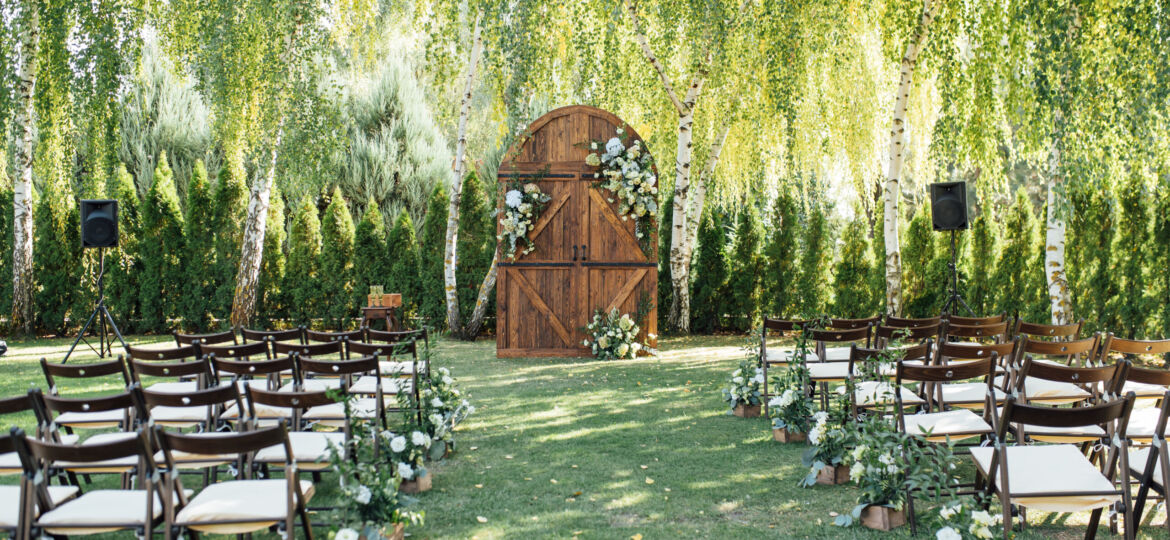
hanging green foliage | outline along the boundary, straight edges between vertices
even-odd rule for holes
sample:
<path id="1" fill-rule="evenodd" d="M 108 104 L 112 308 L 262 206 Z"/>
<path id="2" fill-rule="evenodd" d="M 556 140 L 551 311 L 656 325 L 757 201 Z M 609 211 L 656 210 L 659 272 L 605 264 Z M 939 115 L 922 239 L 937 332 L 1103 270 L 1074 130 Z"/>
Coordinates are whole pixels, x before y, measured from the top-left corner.
<path id="1" fill-rule="evenodd" d="M 698 234 L 698 253 L 693 270 L 695 278 L 692 284 L 692 319 L 691 328 L 693 332 L 710 333 L 724 325 L 722 320 L 725 310 L 729 264 L 726 248 L 726 233 L 723 227 L 723 218 L 714 206 L 708 206 L 704 212 Z"/>
<path id="2" fill-rule="evenodd" d="M 469 320 L 476 303 L 480 286 L 490 266 L 495 247 L 495 224 L 491 214 L 494 207 L 485 197 L 484 188 L 477 174 L 473 171 L 465 177 L 460 205 L 460 214 L 457 249 L 458 255 L 457 277 L 459 304 L 462 311 L 461 320 Z M 488 315 L 494 313 L 494 294 L 489 298 Z"/>
<path id="3" fill-rule="evenodd" d="M 997 311 L 1005 312 L 1010 316 L 1018 316 L 1030 322 L 1042 322 L 1048 320 L 1046 281 L 1043 269 L 1043 243 L 1039 222 L 1032 203 L 1022 189 L 1017 191 L 1014 199 L 1004 218 L 1005 237 L 1000 260 L 992 281 L 999 287 Z"/>
<path id="4" fill-rule="evenodd" d="M 876 314 L 876 296 L 879 291 L 872 288 L 869 279 L 873 272 L 873 253 L 868 236 L 868 227 L 864 220 L 854 219 L 843 230 L 843 243 L 840 255 L 834 269 L 835 296 L 832 313 L 837 317 L 854 318 L 868 317 Z"/>
<path id="5" fill-rule="evenodd" d="M 438 184 L 432 193 L 428 203 L 427 212 L 422 225 L 419 249 L 420 296 L 419 314 L 430 328 L 441 329 L 445 324 L 445 306 L 443 268 L 446 224 L 447 218 L 447 192 L 444 186 Z"/>
<path id="6" fill-rule="evenodd" d="M 108 308 L 124 333 L 136 331 L 138 326 L 139 308 L 140 280 L 143 268 L 141 262 L 139 248 L 139 240 L 141 233 L 141 217 L 139 200 L 132 176 L 123 166 L 119 165 L 108 188 L 108 196 L 118 201 L 119 209 L 119 246 L 107 252 L 106 259 L 106 292 Z"/>
<path id="7" fill-rule="evenodd" d="M 819 203 L 814 203 L 810 209 L 805 221 L 801 243 L 798 277 L 795 286 L 798 310 L 803 317 L 811 317 L 826 312 L 830 302 L 831 265 L 833 258 L 834 243 L 830 226 L 825 213 L 826 209 Z"/>
<path id="8" fill-rule="evenodd" d="M 214 254 L 212 269 L 214 286 L 212 291 L 213 295 L 210 305 L 212 312 L 216 318 L 224 320 L 229 319 L 233 298 L 236 275 L 239 270 L 239 262 L 242 246 L 244 222 L 247 213 L 248 195 L 245 183 L 246 173 L 243 165 L 237 158 L 229 158 L 219 170 L 218 180 L 214 193 L 214 200 L 211 206 L 213 225 L 215 231 Z"/>
<path id="9" fill-rule="evenodd" d="M 179 301 L 183 329 L 190 332 L 200 332 L 209 329 L 211 313 L 211 302 L 215 288 L 213 277 L 207 270 L 209 264 L 215 260 L 214 246 L 215 234 L 213 215 L 205 210 L 212 205 L 212 194 L 203 162 L 198 160 L 194 166 L 187 192 L 187 206 L 189 210 L 184 225 L 185 248 L 182 254 L 182 266 L 185 276 L 184 289 Z"/>
<path id="10" fill-rule="evenodd" d="M 790 191 L 782 189 L 775 204 L 768 243 L 765 249 L 766 265 L 763 288 L 764 309 L 768 310 L 768 315 L 783 318 L 790 318 L 796 316 L 797 300 L 795 287 L 797 282 L 799 257 L 798 234 L 799 230 L 797 204 Z"/>
<path id="11" fill-rule="evenodd" d="M 184 222 L 169 165 L 164 151 L 160 156 L 159 162 L 154 172 L 154 180 L 142 205 L 142 234 L 139 246 L 142 265 L 142 274 L 140 278 L 140 293 L 142 330 L 161 332 L 169 330 L 168 318 L 177 315 L 180 299 L 188 293 L 182 263 L 182 255 L 185 249 L 183 232 Z"/>
<path id="12" fill-rule="evenodd" d="M 269 321 L 270 328 L 272 319 L 285 316 L 286 310 L 282 301 L 283 295 L 282 287 L 286 270 L 285 240 L 286 234 L 285 204 L 282 192 L 274 186 L 268 212 L 264 245 L 264 252 L 261 263 L 257 303 L 257 313 Z"/>
<path id="13" fill-rule="evenodd" d="M 405 315 L 417 314 L 420 309 L 420 299 L 426 297 L 421 288 L 420 277 L 419 247 L 416 238 L 414 225 L 409 213 L 403 209 L 399 214 L 387 237 L 387 258 L 389 266 L 385 281 L 386 291 L 401 293 L 403 300 L 403 311 Z"/>
<path id="14" fill-rule="evenodd" d="M 285 275 L 281 289 L 288 315 L 295 324 L 310 324 L 313 318 L 319 316 L 324 292 L 318 282 L 318 271 L 321 254 L 321 226 L 317 214 L 317 208 L 306 198 L 293 218 L 289 239 L 289 253 Z"/>
<path id="15" fill-rule="evenodd" d="M 345 318 L 354 316 L 358 308 L 350 303 L 353 297 L 353 255 L 355 230 L 349 208 L 339 189 L 335 188 L 330 203 L 326 209 L 321 227 L 321 235 L 322 245 L 319 282 L 323 293 L 323 313 L 327 316 L 331 327 L 340 328 Z"/>
<path id="16" fill-rule="evenodd" d="M 729 314 L 729 326 L 741 331 L 749 330 L 761 316 L 760 300 L 762 276 L 765 263 L 761 251 L 762 237 L 763 233 L 758 212 L 753 205 L 748 204 L 740 211 L 731 263 L 732 272 L 728 282 L 729 302 L 727 310 Z"/>
<path id="17" fill-rule="evenodd" d="M 350 305 L 357 306 L 365 306 L 371 286 L 385 286 L 389 267 L 386 248 L 386 234 L 383 216 L 377 205 L 371 200 L 368 204 L 361 220 L 357 225 L 354 238 L 353 273 L 353 298 Z"/>

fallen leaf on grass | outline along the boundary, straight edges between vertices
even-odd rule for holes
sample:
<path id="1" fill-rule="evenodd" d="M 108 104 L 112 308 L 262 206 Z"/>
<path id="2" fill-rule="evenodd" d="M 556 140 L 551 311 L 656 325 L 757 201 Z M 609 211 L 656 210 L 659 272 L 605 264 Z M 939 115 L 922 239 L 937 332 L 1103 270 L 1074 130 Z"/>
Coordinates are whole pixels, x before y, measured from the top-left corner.
<path id="1" fill-rule="evenodd" d="M 476 519 L 479 523 L 487 523 L 487 518 L 482 516 L 477 516 Z"/>
<path id="2" fill-rule="evenodd" d="M 649 466 L 644 465 L 640 465 L 640 468 L 644 470 L 649 468 L 647 467 Z"/>
<path id="3" fill-rule="evenodd" d="M 483 484 L 475 484 L 475 488 L 480 489 L 484 488 L 483 487 Z"/>
<path id="4" fill-rule="evenodd" d="M 505 455 L 504 457 L 509 460 L 513 459 L 513 456 L 511 455 Z"/>
<path id="5" fill-rule="evenodd" d="M 645 479 L 645 483 L 648 484 L 653 484 L 654 482 L 654 480 L 652 478 L 648 477 Z"/>
<path id="6" fill-rule="evenodd" d="M 555 479 L 550 479 L 550 483 L 555 484 L 556 484 L 559 482 Z"/>
<path id="7" fill-rule="evenodd" d="M 581 496 L 584 493 L 581 491 L 575 491 L 572 496 L 575 497 Z"/>
<path id="8" fill-rule="evenodd" d="M 642 534 L 638 533 L 632 536 L 631 535 L 631 540 L 642 540 Z"/>

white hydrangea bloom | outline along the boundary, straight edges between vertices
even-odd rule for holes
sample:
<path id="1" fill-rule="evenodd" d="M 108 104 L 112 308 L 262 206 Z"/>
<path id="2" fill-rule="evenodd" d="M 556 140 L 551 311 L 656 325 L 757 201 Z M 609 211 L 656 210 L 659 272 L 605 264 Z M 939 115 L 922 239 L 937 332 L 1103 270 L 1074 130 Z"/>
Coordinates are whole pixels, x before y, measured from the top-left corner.
<path id="1" fill-rule="evenodd" d="M 360 534 L 355 530 L 351 528 L 344 528 L 337 531 L 334 537 L 334 540 L 359 540 Z"/>
<path id="2" fill-rule="evenodd" d="M 397 436 L 391 441 L 390 446 L 392 451 L 397 453 L 405 450 L 406 445 L 407 441 L 405 437 L 401 436 Z"/>
<path id="3" fill-rule="evenodd" d="M 429 436 L 423 433 L 418 431 L 414 431 L 411 435 L 411 442 L 416 446 L 429 446 L 431 441 Z"/>
<path id="4" fill-rule="evenodd" d="M 404 480 L 409 480 L 413 478 L 414 474 L 412 467 L 408 464 L 404 462 L 400 462 L 397 467 L 399 476 Z"/>
<path id="5" fill-rule="evenodd" d="M 952 527 L 948 526 L 938 530 L 936 534 L 936 540 L 962 540 L 962 536 L 961 533 Z"/>
<path id="6" fill-rule="evenodd" d="M 606 142 L 606 153 L 610 156 L 620 156 L 624 151 L 624 146 L 618 137 L 613 137 Z"/>
<path id="7" fill-rule="evenodd" d="M 519 208 L 523 200 L 523 195 L 520 191 L 516 190 L 509 190 L 505 195 L 505 203 L 508 207 L 513 208 Z"/>

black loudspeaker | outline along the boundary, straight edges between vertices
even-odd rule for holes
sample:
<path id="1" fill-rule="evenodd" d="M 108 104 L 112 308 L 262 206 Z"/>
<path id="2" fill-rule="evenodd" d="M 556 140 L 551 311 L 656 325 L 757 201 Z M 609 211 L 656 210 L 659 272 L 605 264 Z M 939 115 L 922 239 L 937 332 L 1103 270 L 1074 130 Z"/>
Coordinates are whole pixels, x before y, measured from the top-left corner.
<path id="1" fill-rule="evenodd" d="M 117 247 L 119 238 L 118 229 L 118 206 L 116 200 L 80 200 L 80 209 L 82 248 L 91 248 Z"/>
<path id="2" fill-rule="evenodd" d="M 930 184 L 933 230 L 938 231 L 945 231 L 964 230 L 969 229 L 966 182 L 944 182 Z"/>

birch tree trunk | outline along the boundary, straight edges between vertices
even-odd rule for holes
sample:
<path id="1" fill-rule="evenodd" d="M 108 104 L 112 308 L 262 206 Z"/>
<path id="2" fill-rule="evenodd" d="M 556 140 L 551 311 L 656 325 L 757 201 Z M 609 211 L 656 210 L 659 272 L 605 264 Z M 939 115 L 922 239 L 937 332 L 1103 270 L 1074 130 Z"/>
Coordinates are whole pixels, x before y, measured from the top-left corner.
<path id="1" fill-rule="evenodd" d="M 498 262 L 501 249 L 498 242 L 488 271 L 480 287 L 475 307 L 469 319 L 463 332 L 463 339 L 470 340 L 474 340 L 478 335 L 482 328 L 488 304 L 490 300 L 489 296 L 491 292 L 495 288 L 498 270 Z"/>
<path id="2" fill-rule="evenodd" d="M 1054 142 L 1050 153 L 1047 189 L 1046 236 L 1044 267 L 1050 300 L 1051 324 L 1067 324 L 1071 320 L 1072 306 L 1067 279 L 1065 257 L 1066 223 L 1060 216 L 1060 199 L 1059 186 L 1063 181 L 1061 170 L 1061 156 L 1058 144 Z"/>
<path id="3" fill-rule="evenodd" d="M 710 185 L 713 181 L 714 173 L 731 126 L 731 122 L 727 122 L 712 142 L 708 158 L 695 189 L 687 217 L 687 235 L 684 248 L 688 251 L 688 261 L 693 254 L 697 241 L 699 226 L 705 204 L 705 199 Z"/>
<path id="4" fill-rule="evenodd" d="M 283 117 L 271 150 L 269 166 L 264 178 L 255 182 L 250 192 L 247 216 L 243 233 L 241 258 L 236 280 L 231 318 L 232 327 L 246 326 L 253 317 L 258 293 L 260 269 L 263 255 L 264 241 L 266 235 L 267 217 L 272 187 L 275 181 L 277 158 L 283 134 Z"/>
<path id="5" fill-rule="evenodd" d="M 905 129 L 906 109 L 918 57 L 929 36 L 929 30 L 941 4 L 929 0 L 925 0 L 917 32 L 908 44 L 900 66 L 900 81 L 896 97 L 890 134 L 888 171 L 884 189 L 884 232 L 886 256 L 885 263 L 887 314 L 900 317 L 902 310 L 902 266 L 901 262 L 898 224 L 899 218 L 900 181 L 905 155 Z"/>
<path id="6" fill-rule="evenodd" d="M 448 327 L 452 333 L 458 335 L 463 334 L 460 318 L 460 312 L 457 291 L 456 273 L 458 262 L 457 246 L 460 208 L 463 178 L 465 174 L 466 134 L 472 99 L 472 95 L 479 57 L 482 51 L 482 40 L 480 20 L 477 16 L 472 37 L 472 43 L 465 86 L 461 99 L 460 114 L 458 122 L 454 172 L 455 176 L 449 198 L 448 216 L 445 239 L 444 280 Z"/>
<path id="7" fill-rule="evenodd" d="M 19 68 L 16 108 L 14 122 L 17 135 L 17 142 L 14 154 L 17 174 L 14 190 L 13 298 L 12 327 L 18 332 L 30 333 L 32 329 L 33 311 L 33 216 L 32 212 L 34 95 L 37 75 L 36 63 L 39 46 L 39 2 L 32 0 L 25 4 L 25 22 L 21 37 L 21 58 Z"/>

